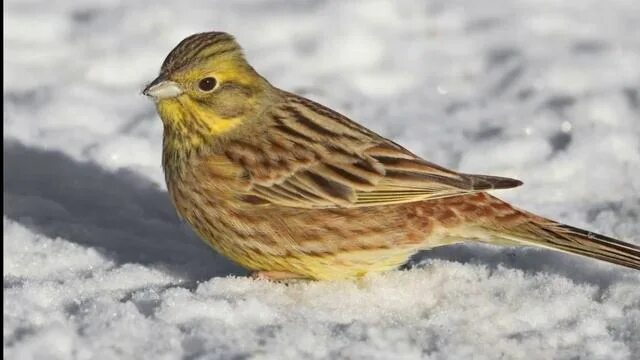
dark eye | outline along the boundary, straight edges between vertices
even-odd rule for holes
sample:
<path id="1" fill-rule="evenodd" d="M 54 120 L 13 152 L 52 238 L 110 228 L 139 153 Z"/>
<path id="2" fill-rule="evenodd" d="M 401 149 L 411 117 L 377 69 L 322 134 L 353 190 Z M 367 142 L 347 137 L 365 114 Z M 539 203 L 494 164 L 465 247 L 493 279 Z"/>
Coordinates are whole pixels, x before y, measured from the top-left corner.
<path id="1" fill-rule="evenodd" d="M 212 77 L 207 77 L 203 79 L 198 83 L 198 85 L 199 89 L 206 92 L 210 91 L 214 89 L 217 83 L 217 81 Z"/>

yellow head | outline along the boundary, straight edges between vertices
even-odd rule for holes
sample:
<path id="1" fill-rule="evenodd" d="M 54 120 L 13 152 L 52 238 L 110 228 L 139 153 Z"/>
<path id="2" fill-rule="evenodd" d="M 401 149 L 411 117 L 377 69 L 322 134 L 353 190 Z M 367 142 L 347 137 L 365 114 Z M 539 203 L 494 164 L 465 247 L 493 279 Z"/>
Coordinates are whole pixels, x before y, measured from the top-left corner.
<path id="1" fill-rule="evenodd" d="M 179 43 L 169 54 L 163 63 L 158 77 L 147 86 L 143 92 L 155 100 L 158 112 L 163 121 L 165 129 L 165 138 L 172 135 L 181 146 L 199 145 L 211 138 L 228 132 L 249 119 L 256 117 L 261 111 L 271 86 L 246 62 L 241 48 L 231 35 L 221 32 L 208 32 L 189 36 Z"/>

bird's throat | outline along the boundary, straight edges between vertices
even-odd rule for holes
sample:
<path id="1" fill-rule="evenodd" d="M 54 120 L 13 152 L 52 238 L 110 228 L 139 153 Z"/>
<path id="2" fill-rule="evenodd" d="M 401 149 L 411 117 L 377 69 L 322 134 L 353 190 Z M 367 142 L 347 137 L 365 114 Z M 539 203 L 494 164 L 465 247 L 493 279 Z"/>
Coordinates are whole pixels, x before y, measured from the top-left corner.
<path id="1" fill-rule="evenodd" d="M 212 142 L 217 138 L 233 129 L 243 121 L 240 117 L 223 118 L 210 111 L 205 111 L 191 102 L 185 104 L 186 99 L 175 98 L 161 101 L 157 103 L 158 112 L 163 122 L 164 128 L 164 148 L 168 147 L 175 151 L 191 151 Z"/>

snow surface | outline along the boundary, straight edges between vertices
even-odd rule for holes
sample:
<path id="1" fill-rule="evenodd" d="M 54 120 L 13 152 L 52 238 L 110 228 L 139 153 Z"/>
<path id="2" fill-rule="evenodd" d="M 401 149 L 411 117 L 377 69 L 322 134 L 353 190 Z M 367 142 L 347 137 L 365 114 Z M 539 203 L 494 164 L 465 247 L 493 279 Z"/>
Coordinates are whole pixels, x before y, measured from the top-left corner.
<path id="1" fill-rule="evenodd" d="M 474 245 L 443 248 L 415 257 L 408 270 L 373 276 L 354 282 L 276 284 L 245 278 L 245 272 L 208 249 L 177 219 L 166 195 L 160 166 L 161 126 L 151 103 L 138 92 L 154 77 L 164 56 L 182 38 L 197 31 L 224 30 L 236 35 L 255 67 L 277 86 L 303 94 L 337 109 L 433 161 L 462 171 L 518 177 L 525 186 L 499 195 L 540 214 L 640 244 L 640 2 L 634 0 L 400 1 L 190 1 L 76 1 L 12 0 L 4 4 L 4 298 L 4 357 L 8 359 L 88 359 L 137 358 L 240 359 L 334 358 L 367 359 L 559 358 L 630 359 L 640 353 L 640 277 L 637 272 L 577 257 L 533 249 L 510 249 Z"/>

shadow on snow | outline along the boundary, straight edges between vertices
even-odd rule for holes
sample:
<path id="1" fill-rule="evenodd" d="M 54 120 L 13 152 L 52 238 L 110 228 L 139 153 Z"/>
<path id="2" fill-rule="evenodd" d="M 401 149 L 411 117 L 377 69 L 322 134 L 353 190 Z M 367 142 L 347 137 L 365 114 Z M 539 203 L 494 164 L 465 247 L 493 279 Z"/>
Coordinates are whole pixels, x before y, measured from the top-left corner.
<path id="1" fill-rule="evenodd" d="M 166 192 L 161 190 L 154 184 L 128 171 L 109 172 L 92 163 L 77 162 L 61 153 L 32 149 L 17 143 L 4 144 L 4 215 L 51 237 L 60 237 L 79 244 L 96 248 L 120 263 L 133 263 L 162 266 L 193 281 L 208 279 L 213 276 L 242 275 L 246 272 L 210 249 L 178 218 Z"/>

